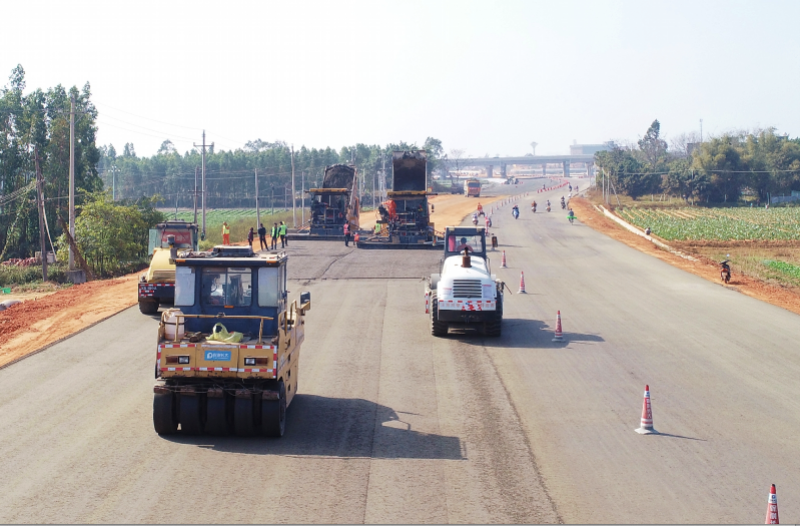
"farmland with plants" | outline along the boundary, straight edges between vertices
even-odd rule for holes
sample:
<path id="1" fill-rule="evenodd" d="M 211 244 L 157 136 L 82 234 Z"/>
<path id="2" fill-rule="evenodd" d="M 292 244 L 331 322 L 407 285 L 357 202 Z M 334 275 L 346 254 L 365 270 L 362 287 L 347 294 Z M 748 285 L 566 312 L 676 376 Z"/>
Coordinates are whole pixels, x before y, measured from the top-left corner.
<path id="1" fill-rule="evenodd" d="M 655 235 L 666 240 L 675 241 L 695 241 L 702 240 L 711 241 L 734 240 L 740 241 L 751 240 L 777 241 L 800 240 L 800 207 L 763 209 L 764 208 L 703 208 L 697 207 L 663 208 L 656 209 L 652 208 L 625 207 L 616 209 L 617 214 L 628 222 L 644 229 L 649 227 Z"/>
<path id="2" fill-rule="evenodd" d="M 767 282 L 783 286 L 800 287 L 800 207 L 753 208 L 745 207 L 720 208 L 690 207 L 644 207 L 627 206 L 615 208 L 615 213 L 624 220 L 642 229 L 649 227 L 653 235 L 665 240 L 676 249 L 717 262 L 727 259 L 731 260 L 735 273 L 743 273 Z"/>

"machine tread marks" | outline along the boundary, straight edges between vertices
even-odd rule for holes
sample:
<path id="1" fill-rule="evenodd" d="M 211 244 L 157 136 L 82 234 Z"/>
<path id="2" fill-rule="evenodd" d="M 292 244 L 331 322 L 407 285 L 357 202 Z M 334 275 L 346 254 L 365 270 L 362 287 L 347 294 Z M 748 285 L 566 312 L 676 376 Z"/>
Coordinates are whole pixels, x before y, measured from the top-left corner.
<path id="1" fill-rule="evenodd" d="M 176 433 L 178 428 L 178 419 L 177 421 L 174 402 L 175 398 L 173 392 L 167 393 L 158 393 L 154 395 L 153 404 L 153 420 L 155 432 L 161 435 L 167 435 Z"/>
<path id="2" fill-rule="evenodd" d="M 431 334 L 434 336 L 446 336 L 448 331 L 448 323 L 440 322 L 438 318 L 438 310 L 437 293 L 432 292 L 430 296 L 431 329 Z"/>
<path id="3" fill-rule="evenodd" d="M 159 305 L 159 301 L 145 300 L 139 300 L 138 305 L 139 305 L 139 309 L 142 314 L 150 315 L 155 314 L 158 312 Z"/>
<path id="4" fill-rule="evenodd" d="M 267 436 L 279 438 L 283 436 L 285 432 L 286 404 L 286 392 L 283 380 L 280 380 L 278 384 L 279 400 L 262 400 L 261 417 L 262 433 Z"/>

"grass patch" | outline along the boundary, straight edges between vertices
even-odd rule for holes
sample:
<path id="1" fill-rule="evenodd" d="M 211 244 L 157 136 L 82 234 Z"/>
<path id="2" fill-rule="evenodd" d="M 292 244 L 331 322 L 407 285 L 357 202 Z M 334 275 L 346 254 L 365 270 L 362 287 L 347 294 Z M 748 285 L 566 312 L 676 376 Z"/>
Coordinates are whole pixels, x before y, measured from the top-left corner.
<path id="1" fill-rule="evenodd" d="M 787 275 L 800 281 L 800 265 L 796 265 L 789 263 L 781 261 L 771 260 L 767 260 L 762 263 L 772 269 Z"/>

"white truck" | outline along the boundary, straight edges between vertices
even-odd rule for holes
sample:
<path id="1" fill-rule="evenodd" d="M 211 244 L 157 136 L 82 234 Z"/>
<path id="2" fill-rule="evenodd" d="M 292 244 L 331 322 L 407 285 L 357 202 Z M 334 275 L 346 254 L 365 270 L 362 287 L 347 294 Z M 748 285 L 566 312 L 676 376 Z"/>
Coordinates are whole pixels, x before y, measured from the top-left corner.
<path id="1" fill-rule="evenodd" d="M 477 331 L 488 336 L 500 337 L 502 327 L 504 283 L 492 274 L 486 248 L 486 228 L 468 227 L 447 227 L 445 232 L 444 253 L 438 274 L 432 274 L 425 288 L 426 313 L 430 315 L 432 336 L 446 336 L 450 329 L 465 331 Z"/>

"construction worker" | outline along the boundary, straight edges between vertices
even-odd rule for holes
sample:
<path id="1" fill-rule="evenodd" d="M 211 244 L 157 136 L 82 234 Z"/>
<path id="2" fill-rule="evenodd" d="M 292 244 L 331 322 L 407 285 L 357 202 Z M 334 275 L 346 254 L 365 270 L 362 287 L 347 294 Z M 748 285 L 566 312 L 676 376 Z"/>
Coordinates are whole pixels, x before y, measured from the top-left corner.
<path id="1" fill-rule="evenodd" d="M 252 250 L 252 246 L 255 234 L 254 229 L 255 228 L 251 227 L 247 235 L 248 244 L 249 244 L 251 248 Z"/>
<path id="2" fill-rule="evenodd" d="M 350 236 L 349 224 L 346 221 L 343 226 L 343 230 L 344 236 L 345 246 L 349 246 Z"/>
<path id="3" fill-rule="evenodd" d="M 230 245 L 230 229 L 228 226 L 227 222 L 223 222 L 222 229 L 223 246 L 224 245 Z"/>
<path id="4" fill-rule="evenodd" d="M 288 245 L 286 238 L 288 227 L 283 220 L 282 222 L 281 220 L 281 224 L 279 227 L 279 232 L 281 243 L 281 247 L 284 248 Z"/>
<path id="5" fill-rule="evenodd" d="M 271 229 L 271 250 L 276 250 L 277 246 L 277 242 L 279 235 L 280 229 L 277 223 L 274 223 L 272 228 Z"/>
<path id="6" fill-rule="evenodd" d="M 257 231 L 259 237 L 260 243 L 260 250 L 267 249 L 269 248 L 266 241 L 266 235 L 267 231 L 263 224 L 264 223 L 261 223 L 259 228 Z"/>

